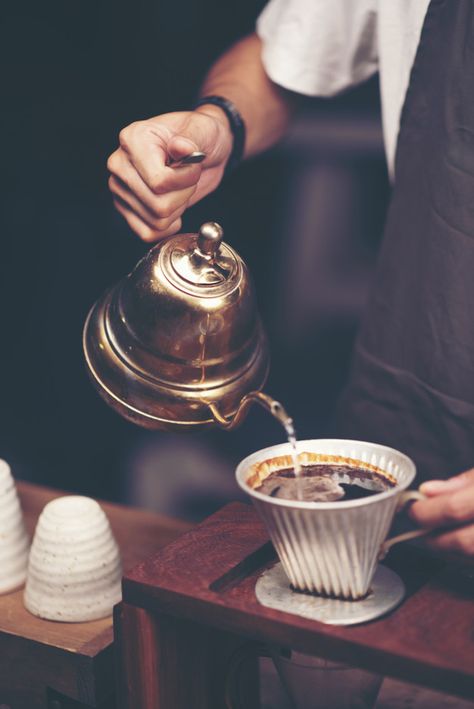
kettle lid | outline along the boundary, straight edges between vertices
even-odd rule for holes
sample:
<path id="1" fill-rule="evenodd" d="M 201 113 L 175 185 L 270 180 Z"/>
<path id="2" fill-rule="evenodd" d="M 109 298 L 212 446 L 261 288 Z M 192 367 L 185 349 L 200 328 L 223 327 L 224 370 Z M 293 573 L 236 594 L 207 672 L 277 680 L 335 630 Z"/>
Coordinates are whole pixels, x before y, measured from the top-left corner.
<path id="1" fill-rule="evenodd" d="M 208 222 L 202 225 L 197 235 L 191 235 L 181 234 L 167 241 L 161 249 L 160 265 L 166 277 L 173 285 L 194 295 L 214 297 L 223 295 L 234 288 L 241 275 L 240 261 L 233 250 L 226 244 L 222 243 L 223 235 L 223 228 L 215 222 Z"/>

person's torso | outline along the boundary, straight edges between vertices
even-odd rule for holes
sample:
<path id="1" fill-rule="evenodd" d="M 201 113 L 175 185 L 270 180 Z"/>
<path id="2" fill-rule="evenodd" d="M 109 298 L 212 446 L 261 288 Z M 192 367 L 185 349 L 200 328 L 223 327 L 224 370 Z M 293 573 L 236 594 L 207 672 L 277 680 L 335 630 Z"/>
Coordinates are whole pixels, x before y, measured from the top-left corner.
<path id="1" fill-rule="evenodd" d="M 311 96 L 331 96 L 364 81 L 379 70 L 380 76 L 383 128 L 389 173 L 393 179 L 395 153 L 401 112 L 419 39 L 429 0 L 270 0 L 257 21 L 257 31 L 263 43 L 262 59 L 268 75 L 275 83 L 295 92 Z"/>

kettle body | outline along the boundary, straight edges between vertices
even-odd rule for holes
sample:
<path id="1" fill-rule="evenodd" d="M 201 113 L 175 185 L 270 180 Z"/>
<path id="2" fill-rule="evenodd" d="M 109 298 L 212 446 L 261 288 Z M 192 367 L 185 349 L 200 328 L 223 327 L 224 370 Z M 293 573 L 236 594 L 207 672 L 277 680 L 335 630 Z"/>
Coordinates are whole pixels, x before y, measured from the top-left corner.
<path id="1" fill-rule="evenodd" d="M 244 399 L 262 388 L 266 380 L 269 364 L 267 341 L 257 310 L 252 282 L 246 265 L 234 250 L 222 241 L 223 232 L 220 226 L 211 222 L 202 226 L 198 234 L 180 234 L 164 240 L 151 249 L 128 276 L 106 292 L 93 306 L 86 320 L 83 336 L 84 353 L 91 380 L 104 400 L 126 419 L 150 429 L 178 430 L 204 428 L 217 424 L 227 426 L 235 419 Z"/>

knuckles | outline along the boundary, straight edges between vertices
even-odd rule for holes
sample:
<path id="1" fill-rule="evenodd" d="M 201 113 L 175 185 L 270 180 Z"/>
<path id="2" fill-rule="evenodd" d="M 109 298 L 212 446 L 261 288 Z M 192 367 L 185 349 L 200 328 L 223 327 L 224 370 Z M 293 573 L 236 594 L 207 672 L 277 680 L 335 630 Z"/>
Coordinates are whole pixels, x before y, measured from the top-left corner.
<path id="1" fill-rule="evenodd" d="M 154 194 L 159 195 L 166 191 L 166 185 L 162 175 L 156 175 L 150 179 L 149 183 L 149 187 Z"/>
<path id="2" fill-rule="evenodd" d="M 146 222 L 117 194 L 113 199 L 114 206 L 124 217 L 130 226 L 144 242 L 152 242 L 175 233 L 180 230 L 182 222 L 181 218 L 175 219 L 162 219 L 158 218 Z"/>
<path id="3" fill-rule="evenodd" d="M 174 234 L 180 231 L 182 226 L 182 220 L 183 219 L 179 218 L 178 219 L 173 221 L 173 222 L 170 226 L 167 231 L 166 236 L 173 234 Z"/>
<path id="4" fill-rule="evenodd" d="M 108 186 L 111 192 L 118 194 L 123 196 L 124 193 L 129 186 L 125 175 L 119 175 L 113 172 L 109 177 L 108 182 Z"/>
<path id="5" fill-rule="evenodd" d="M 157 235 L 156 231 L 147 226 L 144 225 L 138 235 L 139 235 L 142 240 L 146 242 L 152 242 L 156 240 L 157 239 Z"/>
<path id="6" fill-rule="evenodd" d="M 118 161 L 119 163 L 118 155 L 118 151 L 116 151 L 110 155 L 107 161 L 107 170 L 112 173 L 115 173 L 118 169 Z"/>
<path id="7" fill-rule="evenodd" d="M 130 140 L 133 134 L 137 132 L 137 129 L 140 122 L 135 122 L 123 128 L 118 135 L 120 147 L 128 152 L 130 145 Z"/>
<path id="8" fill-rule="evenodd" d="M 155 208 L 154 210 L 159 219 L 168 219 L 173 213 L 173 212 L 180 208 L 177 206 L 173 207 L 169 200 L 164 199 L 160 200 L 156 199 Z"/>
<path id="9" fill-rule="evenodd" d="M 146 242 L 152 242 L 178 232 L 181 228 L 182 221 L 179 219 L 171 223 L 164 224 L 160 227 L 156 226 L 154 230 L 145 224 L 139 234 L 141 239 Z"/>
<path id="10" fill-rule="evenodd" d="M 119 132 L 119 143 L 122 149 L 128 152 L 131 148 L 131 144 L 135 138 L 147 133 L 153 134 L 153 126 L 150 122 L 145 120 L 146 121 L 136 121 L 128 125 Z"/>
<path id="11" fill-rule="evenodd" d="M 163 219 L 158 219 L 156 223 L 157 228 L 161 231 L 165 231 L 172 225 L 175 220 L 171 218 L 161 218 Z"/>
<path id="12" fill-rule="evenodd" d="M 157 231 L 162 232 L 166 231 L 176 220 L 176 218 L 170 217 L 159 216 L 151 222 L 152 225 Z"/>

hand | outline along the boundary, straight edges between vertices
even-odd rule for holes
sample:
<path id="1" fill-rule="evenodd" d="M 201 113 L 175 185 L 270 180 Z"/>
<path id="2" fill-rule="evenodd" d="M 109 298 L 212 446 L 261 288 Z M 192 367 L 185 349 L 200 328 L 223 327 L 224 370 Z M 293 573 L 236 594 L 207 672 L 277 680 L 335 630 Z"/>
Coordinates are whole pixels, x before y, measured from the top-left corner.
<path id="1" fill-rule="evenodd" d="M 424 483 L 420 486 L 420 490 L 428 499 L 416 502 L 411 506 L 410 515 L 420 526 L 429 528 L 448 527 L 465 524 L 461 529 L 443 532 L 430 539 L 430 545 L 440 550 L 458 553 L 470 557 L 474 557 L 474 468 L 447 480 L 435 480 Z"/>
<path id="2" fill-rule="evenodd" d="M 185 209 L 201 199 L 216 188 L 222 179 L 226 163 L 232 149 L 232 136 L 225 114 L 217 107 L 205 105 L 192 112 L 169 113 L 143 121 L 133 123 L 122 130 L 119 137 L 120 146 L 110 157 L 106 166 L 110 172 L 109 187 L 114 196 L 114 205 L 141 239 L 151 242 L 175 233 L 181 228 L 181 216 Z M 173 168 L 169 164 L 170 160 L 177 160 L 195 151 L 205 152 L 206 158 L 203 163 Z"/>

